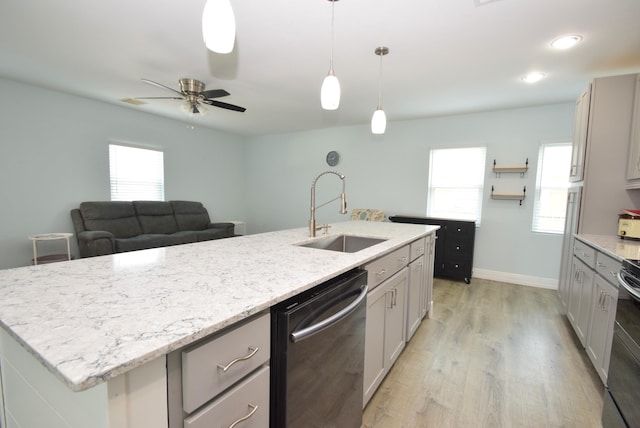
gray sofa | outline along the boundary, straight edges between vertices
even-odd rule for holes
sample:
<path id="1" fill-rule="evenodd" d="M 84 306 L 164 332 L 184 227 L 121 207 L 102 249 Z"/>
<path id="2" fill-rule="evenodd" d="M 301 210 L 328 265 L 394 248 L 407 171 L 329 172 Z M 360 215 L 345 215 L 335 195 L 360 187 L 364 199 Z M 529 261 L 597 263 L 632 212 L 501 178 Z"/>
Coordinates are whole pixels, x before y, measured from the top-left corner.
<path id="1" fill-rule="evenodd" d="M 80 257 L 89 257 L 152 248 L 211 240 L 234 236 L 234 224 L 229 222 L 219 223 L 211 223 L 207 210 L 200 202 L 182 201 L 135 201 L 131 202 L 109 201 L 82 202 L 78 208 L 70 211 L 78 244 Z"/>

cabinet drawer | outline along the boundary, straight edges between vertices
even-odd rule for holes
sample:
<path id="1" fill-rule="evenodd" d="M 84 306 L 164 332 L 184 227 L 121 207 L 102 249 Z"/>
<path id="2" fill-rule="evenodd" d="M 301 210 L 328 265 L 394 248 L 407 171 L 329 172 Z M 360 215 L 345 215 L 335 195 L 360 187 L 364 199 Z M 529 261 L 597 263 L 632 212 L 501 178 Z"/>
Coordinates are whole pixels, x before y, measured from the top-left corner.
<path id="1" fill-rule="evenodd" d="M 183 409 L 189 414 L 258 367 L 270 359 L 270 314 L 266 314 L 204 344 L 200 344 L 182 352 L 182 367 Z"/>
<path id="2" fill-rule="evenodd" d="M 470 239 L 474 235 L 475 229 L 475 223 L 471 222 L 465 222 L 451 221 L 446 225 L 446 229 L 447 239 Z"/>
<path id="3" fill-rule="evenodd" d="M 369 289 L 371 290 L 404 267 L 408 265 L 410 253 L 410 245 L 405 245 L 405 246 L 373 261 L 366 265 L 365 268 L 369 274 L 367 278 Z"/>
<path id="4" fill-rule="evenodd" d="M 463 259 L 456 260 L 452 259 L 448 260 L 444 263 L 444 272 L 455 275 L 460 274 L 466 273 L 471 271 L 471 262 Z"/>
<path id="5" fill-rule="evenodd" d="M 263 367 L 241 382 L 219 398 L 195 414 L 185 419 L 184 428 L 228 427 L 237 422 L 236 426 L 244 428 L 263 428 L 269 426 L 269 387 L 270 375 L 269 367 Z"/>
<path id="6" fill-rule="evenodd" d="M 472 254 L 473 250 L 473 242 L 468 240 L 458 240 L 452 239 L 448 240 L 445 246 L 445 251 L 448 258 L 463 257 L 463 256 Z"/>
<path id="7" fill-rule="evenodd" d="M 581 241 L 577 239 L 574 239 L 574 255 L 584 262 L 588 266 L 592 269 L 595 269 L 596 250 Z"/>
<path id="8" fill-rule="evenodd" d="M 410 261 L 416 260 L 418 258 L 424 255 L 426 246 L 426 238 L 422 238 L 415 241 L 410 244 Z"/>
<path id="9" fill-rule="evenodd" d="M 596 272 L 606 280 L 617 288 L 617 274 L 621 268 L 622 262 L 599 251 L 596 255 Z"/>

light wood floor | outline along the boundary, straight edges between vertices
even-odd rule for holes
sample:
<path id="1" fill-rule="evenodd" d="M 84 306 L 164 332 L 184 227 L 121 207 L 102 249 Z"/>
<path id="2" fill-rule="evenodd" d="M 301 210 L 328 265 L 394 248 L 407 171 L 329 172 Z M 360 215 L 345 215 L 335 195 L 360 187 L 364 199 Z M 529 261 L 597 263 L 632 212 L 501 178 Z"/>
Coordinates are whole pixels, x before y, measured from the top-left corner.
<path id="1" fill-rule="evenodd" d="M 437 279 L 434 284 L 434 311 L 432 317 L 424 321 L 366 408 L 363 417 L 363 427 L 387 428 L 530 427 L 600 427 L 603 386 L 565 317 L 555 291 L 515 285 L 473 278 L 470 285 Z"/>

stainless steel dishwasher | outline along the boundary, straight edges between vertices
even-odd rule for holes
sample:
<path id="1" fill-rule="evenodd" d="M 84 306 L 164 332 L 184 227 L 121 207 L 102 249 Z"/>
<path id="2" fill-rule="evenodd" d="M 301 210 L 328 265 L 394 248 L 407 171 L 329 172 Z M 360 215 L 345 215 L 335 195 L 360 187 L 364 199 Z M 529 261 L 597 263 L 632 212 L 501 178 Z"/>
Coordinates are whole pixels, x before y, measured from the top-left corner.
<path id="1" fill-rule="evenodd" d="M 346 273 L 276 306 L 272 310 L 271 397 L 271 428 L 359 428 L 362 420 L 363 375 L 367 284 L 366 271 L 358 269 Z"/>

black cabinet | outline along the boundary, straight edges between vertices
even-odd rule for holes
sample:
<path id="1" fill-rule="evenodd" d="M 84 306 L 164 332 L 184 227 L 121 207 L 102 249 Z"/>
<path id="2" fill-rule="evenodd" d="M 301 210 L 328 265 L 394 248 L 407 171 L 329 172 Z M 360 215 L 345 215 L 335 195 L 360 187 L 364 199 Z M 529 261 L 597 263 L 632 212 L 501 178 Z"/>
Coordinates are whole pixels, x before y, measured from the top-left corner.
<path id="1" fill-rule="evenodd" d="M 393 222 L 434 225 L 439 225 L 440 229 L 436 231 L 435 257 L 434 266 L 434 276 L 439 277 L 463 280 L 469 285 L 472 273 L 475 232 L 475 221 L 469 221 L 423 217 L 397 216 L 390 216 L 389 220 Z"/>

